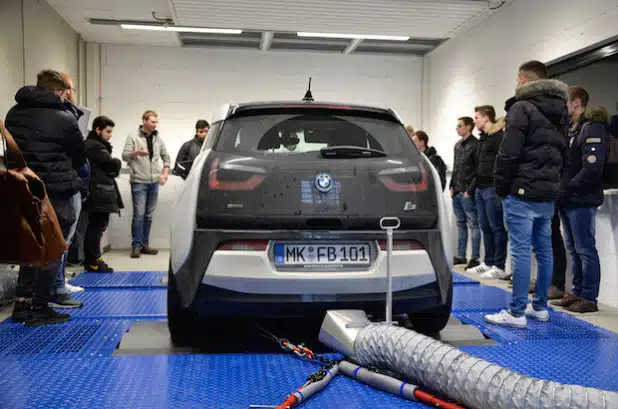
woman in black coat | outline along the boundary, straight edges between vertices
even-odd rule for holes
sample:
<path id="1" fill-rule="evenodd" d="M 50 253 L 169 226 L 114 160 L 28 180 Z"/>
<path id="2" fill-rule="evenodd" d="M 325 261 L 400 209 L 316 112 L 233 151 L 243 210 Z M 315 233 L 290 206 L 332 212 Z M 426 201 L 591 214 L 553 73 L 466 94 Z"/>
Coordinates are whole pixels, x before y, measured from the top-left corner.
<path id="1" fill-rule="evenodd" d="M 120 160 L 111 156 L 112 148 L 110 141 L 115 123 L 104 115 L 94 119 L 92 128 L 85 142 L 86 154 L 91 166 L 91 171 L 89 187 L 90 191 L 87 204 L 88 212 L 88 224 L 84 247 L 85 251 L 85 271 L 106 273 L 114 271 L 101 259 L 101 239 L 109 223 L 110 213 L 119 213 L 124 206 L 115 179 L 119 174 L 122 164 Z"/>

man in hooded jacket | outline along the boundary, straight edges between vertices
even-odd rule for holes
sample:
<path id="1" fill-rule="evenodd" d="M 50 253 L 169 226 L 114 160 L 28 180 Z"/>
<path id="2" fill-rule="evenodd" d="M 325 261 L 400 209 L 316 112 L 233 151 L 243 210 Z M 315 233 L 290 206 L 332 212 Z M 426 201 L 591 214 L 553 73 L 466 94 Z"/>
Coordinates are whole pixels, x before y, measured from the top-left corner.
<path id="1" fill-rule="evenodd" d="M 510 308 L 495 314 L 486 315 L 485 319 L 492 324 L 522 328 L 527 327 L 527 318 L 542 321 L 549 321 L 547 303 L 553 268 L 551 221 L 560 187 L 568 162 L 568 144 L 567 140 L 568 112 L 567 108 L 568 86 L 561 81 L 549 79 L 547 67 L 539 61 L 530 61 L 519 67 L 515 97 L 507 101 L 505 108 L 507 112 L 505 133 L 495 163 L 494 177 L 497 196 L 502 197 L 513 263 L 513 294 Z M 535 253 L 538 266 L 535 294 L 532 305 L 528 305 L 528 292 L 530 277 L 531 249 Z"/>

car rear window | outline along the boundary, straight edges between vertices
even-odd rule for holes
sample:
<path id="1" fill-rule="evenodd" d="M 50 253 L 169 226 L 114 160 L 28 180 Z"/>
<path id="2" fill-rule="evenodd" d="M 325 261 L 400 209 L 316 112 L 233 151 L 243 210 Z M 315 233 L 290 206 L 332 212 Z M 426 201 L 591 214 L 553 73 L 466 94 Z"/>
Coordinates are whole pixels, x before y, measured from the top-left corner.
<path id="1" fill-rule="evenodd" d="M 321 112 L 312 113 L 305 109 L 304 112 L 290 113 L 264 114 L 238 117 L 226 120 L 214 148 L 218 151 L 233 153 L 257 153 L 281 155 L 290 155 L 309 154 L 318 152 L 323 148 L 337 146 L 355 146 L 380 150 L 389 155 L 413 154 L 418 152 L 405 129 L 400 123 L 381 119 L 356 115 L 332 114 Z"/>

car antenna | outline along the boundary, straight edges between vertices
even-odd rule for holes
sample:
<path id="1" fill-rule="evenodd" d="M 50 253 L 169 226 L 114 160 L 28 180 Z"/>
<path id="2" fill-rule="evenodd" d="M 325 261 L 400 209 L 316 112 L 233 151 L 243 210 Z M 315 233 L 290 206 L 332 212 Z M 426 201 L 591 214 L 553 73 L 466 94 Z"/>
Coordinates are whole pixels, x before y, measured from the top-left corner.
<path id="1" fill-rule="evenodd" d="M 309 79 L 309 84 L 308 89 L 303 99 L 303 101 L 312 102 L 314 101 L 313 94 L 312 96 L 311 89 L 311 76 Z"/>

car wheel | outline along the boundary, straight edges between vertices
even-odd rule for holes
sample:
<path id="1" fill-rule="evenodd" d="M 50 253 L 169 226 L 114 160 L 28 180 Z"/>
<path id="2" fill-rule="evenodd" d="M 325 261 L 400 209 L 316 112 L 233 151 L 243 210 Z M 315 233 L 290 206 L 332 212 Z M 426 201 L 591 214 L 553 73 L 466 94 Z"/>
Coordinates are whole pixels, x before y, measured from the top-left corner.
<path id="1" fill-rule="evenodd" d="M 411 323 L 415 331 L 428 335 L 433 335 L 438 333 L 445 328 L 450 318 L 452 308 L 453 290 L 453 285 L 451 281 L 448 292 L 447 298 L 447 302 L 443 305 L 419 312 L 408 314 Z"/>
<path id="2" fill-rule="evenodd" d="M 176 277 L 171 271 L 171 265 L 168 274 L 167 308 L 168 322 L 168 326 L 172 343 L 176 347 L 182 347 L 191 346 L 194 341 L 195 335 L 194 330 L 199 327 L 199 318 L 198 314 L 182 306 L 179 293 L 177 288 Z"/>

